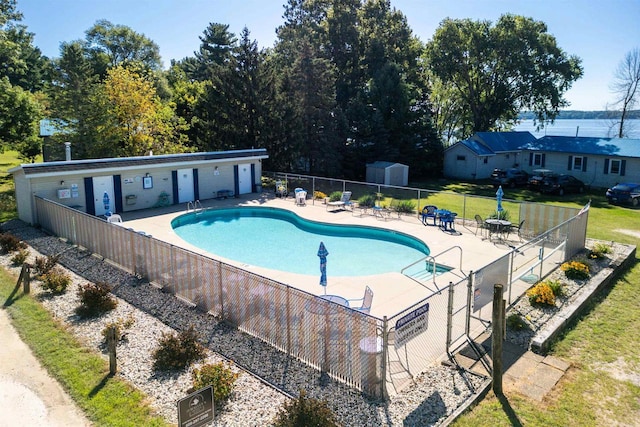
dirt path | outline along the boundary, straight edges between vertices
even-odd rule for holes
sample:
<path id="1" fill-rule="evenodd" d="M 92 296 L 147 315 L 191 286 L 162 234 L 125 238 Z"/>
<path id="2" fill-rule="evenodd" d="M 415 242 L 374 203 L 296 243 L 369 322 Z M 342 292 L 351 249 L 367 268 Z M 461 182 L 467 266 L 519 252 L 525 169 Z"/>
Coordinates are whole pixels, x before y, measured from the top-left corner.
<path id="1" fill-rule="evenodd" d="M 82 427 L 91 425 L 64 390 L 47 372 L 39 363 L 28 347 L 21 339 L 10 321 L 9 316 L 5 309 L 0 307 L 0 375 L 0 427 L 6 427 L 18 425 L 48 427 Z"/>

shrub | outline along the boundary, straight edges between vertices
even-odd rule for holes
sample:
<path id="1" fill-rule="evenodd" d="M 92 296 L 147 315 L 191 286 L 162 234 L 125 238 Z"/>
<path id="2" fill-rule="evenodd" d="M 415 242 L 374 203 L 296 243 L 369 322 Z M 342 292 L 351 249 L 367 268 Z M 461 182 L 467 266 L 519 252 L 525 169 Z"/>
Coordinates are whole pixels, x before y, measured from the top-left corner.
<path id="1" fill-rule="evenodd" d="M 566 262 L 561 265 L 561 270 L 564 271 L 567 278 L 575 280 L 583 280 L 589 278 L 590 274 L 589 266 L 585 263 L 580 261 L 569 261 L 571 262 Z"/>
<path id="2" fill-rule="evenodd" d="M 540 282 L 528 290 L 526 294 L 529 300 L 532 305 L 546 305 L 555 306 L 555 296 L 552 289 L 548 284 L 544 282 Z"/>
<path id="3" fill-rule="evenodd" d="M 605 257 L 605 254 L 608 254 L 612 252 L 612 250 L 610 246 L 602 243 L 596 243 L 589 253 L 589 258 L 592 259 L 601 259 Z"/>
<path id="4" fill-rule="evenodd" d="M 80 300 L 80 306 L 76 308 L 76 313 L 83 317 L 93 317 L 113 309 L 117 306 L 117 301 L 110 293 L 112 289 L 108 284 L 101 282 L 96 283 L 90 283 L 80 286 L 77 293 Z"/>
<path id="5" fill-rule="evenodd" d="M 135 322 L 134 317 L 130 316 L 125 319 L 119 318 L 115 321 L 108 322 L 105 327 L 102 331 L 102 335 L 106 344 L 108 334 L 108 330 L 112 327 L 114 327 L 116 331 L 116 336 L 118 341 L 123 340 L 125 336 L 124 330 L 132 327 Z"/>
<path id="6" fill-rule="evenodd" d="M 512 330 L 517 331 L 521 330 L 527 327 L 526 323 L 519 314 L 513 313 L 508 316 L 506 320 L 506 324 L 508 328 Z"/>
<path id="7" fill-rule="evenodd" d="M 41 276 L 45 275 L 58 263 L 60 256 L 58 255 L 53 255 L 45 257 L 36 257 L 34 265 L 35 272 L 36 276 Z"/>
<path id="8" fill-rule="evenodd" d="M 211 385 L 213 386 L 213 398 L 215 403 L 220 404 L 226 401 L 232 393 L 235 382 L 239 375 L 231 370 L 230 365 L 222 362 L 220 363 L 203 365 L 200 369 L 196 369 L 192 372 L 193 388 L 198 390 Z"/>
<path id="9" fill-rule="evenodd" d="M 29 255 L 29 251 L 26 249 L 21 249 L 11 258 L 11 262 L 15 265 L 18 266 L 22 266 L 25 262 Z"/>
<path id="10" fill-rule="evenodd" d="M 492 213 L 487 217 L 491 219 L 496 219 L 509 221 L 510 214 L 507 210 L 497 211 L 496 209 L 496 211 Z"/>
<path id="11" fill-rule="evenodd" d="M 312 398 L 307 398 L 304 390 L 301 390 L 299 397 L 291 401 L 285 403 L 279 412 L 274 423 L 275 427 L 329 427 L 338 426 L 335 416 L 328 406 L 326 401 L 322 401 Z"/>
<path id="12" fill-rule="evenodd" d="M 544 282 L 547 283 L 551 289 L 555 297 L 560 297 L 564 295 L 564 284 L 558 280 L 549 280 Z"/>
<path id="13" fill-rule="evenodd" d="M 394 209 L 399 213 L 406 213 L 408 214 L 413 213 L 416 206 L 415 202 L 411 200 L 398 200 L 394 205 Z"/>
<path id="14" fill-rule="evenodd" d="M 154 369 L 163 371 L 183 369 L 195 361 L 202 359 L 205 355 L 205 349 L 198 341 L 198 335 L 193 326 L 177 334 L 169 334 L 163 333 L 159 341 L 159 346 L 154 352 L 153 356 L 154 362 Z"/>
<path id="15" fill-rule="evenodd" d="M 329 196 L 329 201 L 331 202 L 340 201 L 342 198 L 342 192 L 340 191 L 333 191 Z"/>
<path id="16" fill-rule="evenodd" d="M 371 208 L 375 206 L 376 198 L 374 195 L 364 195 L 357 200 L 358 204 L 360 207 L 364 207 Z"/>
<path id="17" fill-rule="evenodd" d="M 14 235 L 10 233 L 0 233 L 0 247 L 3 253 L 11 253 L 26 248 L 26 244 L 20 241 L 20 239 Z"/>
<path id="18" fill-rule="evenodd" d="M 46 274 L 39 276 L 42 281 L 42 285 L 43 289 L 57 294 L 64 293 L 71 281 L 70 276 L 66 274 L 63 270 L 57 267 L 54 267 Z"/>
<path id="19" fill-rule="evenodd" d="M 318 200 L 322 200 L 326 198 L 327 196 L 326 194 L 320 191 L 315 191 L 313 195 L 314 199 Z"/>

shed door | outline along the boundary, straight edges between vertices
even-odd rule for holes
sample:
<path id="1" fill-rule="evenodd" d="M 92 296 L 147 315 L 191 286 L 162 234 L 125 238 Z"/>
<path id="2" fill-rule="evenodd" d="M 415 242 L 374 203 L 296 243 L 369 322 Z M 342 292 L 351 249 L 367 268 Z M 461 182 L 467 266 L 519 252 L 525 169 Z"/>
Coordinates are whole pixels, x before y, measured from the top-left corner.
<path id="1" fill-rule="evenodd" d="M 193 169 L 178 169 L 177 172 L 178 196 L 178 203 L 185 203 L 190 201 L 194 201 L 194 188 Z"/>
<path id="2" fill-rule="evenodd" d="M 238 190 L 239 194 L 244 194 L 251 193 L 252 191 L 251 168 L 251 164 L 238 164 Z"/>
<path id="3" fill-rule="evenodd" d="M 105 214 L 107 210 L 114 212 L 116 211 L 115 206 L 115 197 L 113 176 L 99 176 L 97 177 L 93 177 L 93 189 L 94 199 L 95 215 L 100 216 Z"/>

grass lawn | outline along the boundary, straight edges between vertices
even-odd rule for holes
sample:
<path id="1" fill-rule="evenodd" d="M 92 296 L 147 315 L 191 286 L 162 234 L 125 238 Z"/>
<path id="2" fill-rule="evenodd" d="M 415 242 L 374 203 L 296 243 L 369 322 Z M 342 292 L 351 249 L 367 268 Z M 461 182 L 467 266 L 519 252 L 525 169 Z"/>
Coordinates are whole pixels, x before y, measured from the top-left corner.
<path id="1" fill-rule="evenodd" d="M 640 413 L 640 301 L 637 295 L 640 288 L 640 264 L 637 258 L 634 266 L 615 282 L 612 288 L 594 300 L 588 310 L 553 347 L 551 353 L 571 363 L 572 367 L 547 399 L 541 403 L 513 394 L 499 400 L 491 393 L 476 407 L 456 421 L 455 426 L 566 426 L 639 425 Z M 37 301 L 15 289 L 15 279 L 0 269 L 0 294 L 17 330 L 47 368 L 64 386 L 97 426 L 165 425 L 164 421 L 152 415 L 141 394 L 116 378 L 108 377 L 107 360 L 84 349 L 62 325 L 53 320 Z M 509 190 L 505 197 L 512 200 L 534 201 L 579 208 L 591 200 L 587 237 L 638 245 L 640 238 L 625 231 L 640 232 L 640 210 L 607 205 L 602 189 L 564 197 L 541 195 L 525 190 Z M 477 206 L 464 206 L 467 212 L 491 210 L 494 205 L 495 191 L 490 185 L 470 183 L 451 183 L 440 180 L 418 185 L 423 188 L 486 196 L 487 201 L 479 201 Z M 12 206 L 13 185 L 5 170 L 19 163 L 16 152 L 0 153 L 0 203 L 6 203 L 0 212 L 0 223 L 15 217 L 15 201 Z M 456 194 L 440 193 L 429 196 L 427 204 L 438 204 L 462 211 L 456 204 L 463 198 Z M 516 211 L 516 206 L 507 201 L 504 208 Z"/>

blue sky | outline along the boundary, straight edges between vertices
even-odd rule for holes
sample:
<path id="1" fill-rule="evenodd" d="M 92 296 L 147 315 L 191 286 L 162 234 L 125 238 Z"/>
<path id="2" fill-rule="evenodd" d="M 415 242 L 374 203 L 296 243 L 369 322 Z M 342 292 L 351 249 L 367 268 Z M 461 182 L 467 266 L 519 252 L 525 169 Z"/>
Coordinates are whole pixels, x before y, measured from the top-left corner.
<path id="1" fill-rule="evenodd" d="M 570 109 L 587 110 L 605 109 L 613 100 L 610 87 L 615 69 L 626 53 L 640 46 L 640 0 L 391 0 L 391 6 L 403 12 L 415 34 L 424 42 L 429 41 L 442 20 L 448 17 L 496 21 L 504 12 L 522 15 L 547 23 L 549 34 L 554 35 L 559 45 L 565 52 L 579 56 L 583 61 L 584 77 L 573 85 L 566 97 L 572 104 Z M 260 47 L 271 47 L 275 41 L 275 30 L 282 22 L 284 0 L 17 0 L 17 6 L 24 16 L 23 23 L 35 36 L 35 43 L 48 57 L 58 57 L 60 42 L 84 39 L 85 33 L 98 19 L 107 19 L 114 24 L 125 25 L 153 40 L 159 47 L 165 66 L 172 60 L 192 56 L 199 45 L 199 37 L 211 22 L 228 24 L 231 32 L 239 34 L 245 25 Z"/>

